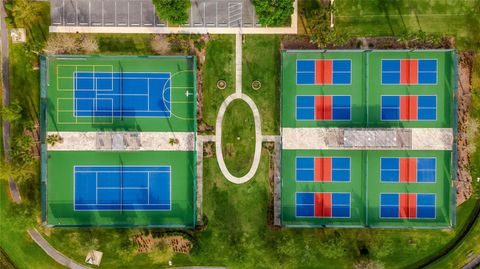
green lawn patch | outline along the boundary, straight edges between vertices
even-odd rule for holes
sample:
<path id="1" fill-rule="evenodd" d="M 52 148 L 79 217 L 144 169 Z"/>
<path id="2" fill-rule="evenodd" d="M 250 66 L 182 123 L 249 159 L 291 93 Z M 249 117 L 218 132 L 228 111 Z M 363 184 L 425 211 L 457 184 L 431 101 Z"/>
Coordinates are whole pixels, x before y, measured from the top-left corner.
<path id="1" fill-rule="evenodd" d="M 386 36 L 401 35 L 405 32 L 416 32 L 419 30 L 426 32 L 455 36 L 457 39 L 457 45 L 464 47 L 476 43 L 480 36 L 480 10 L 475 1 L 464 1 L 460 0 L 446 1 L 431 1 L 427 0 L 411 1 L 390 1 L 348 0 L 335 2 L 337 12 L 335 18 L 335 26 L 347 33 L 358 36 Z"/>
<path id="2" fill-rule="evenodd" d="M 235 36 L 231 35 L 213 35 L 208 43 L 207 48 L 207 52 L 204 66 L 203 81 L 203 98 L 204 102 L 203 107 L 203 121 L 209 125 L 214 126 L 219 108 L 224 99 L 235 91 Z M 219 90 L 216 85 L 218 80 L 224 79 L 227 83 L 227 88 L 223 90 Z"/>
<path id="3" fill-rule="evenodd" d="M 245 37 L 245 43 L 243 47 L 243 83 L 242 87 L 244 93 L 250 96 L 256 104 L 260 112 L 262 124 L 262 134 L 279 134 L 280 88 L 279 80 L 280 76 L 280 36 L 276 35 L 250 35 Z M 252 82 L 258 79 L 261 83 L 261 89 L 257 90 L 252 89 Z"/>
<path id="4" fill-rule="evenodd" d="M 7 183 L 0 180 L 0 246 L 11 261 L 19 268 L 43 268 L 47 269 L 54 268 L 63 268 L 43 252 L 44 251 L 32 241 L 27 233 L 27 229 L 36 226 L 35 218 L 31 214 L 31 208 L 38 208 L 38 204 L 27 202 L 24 195 L 24 203 L 21 205 L 14 205 L 9 201 Z"/>
<path id="5" fill-rule="evenodd" d="M 228 106 L 224 116 L 222 127 L 222 149 L 226 165 L 231 174 L 239 177 L 245 175 L 250 168 L 253 161 L 255 140 L 255 129 L 253 113 L 248 104 L 242 100 L 239 99 L 235 100 Z"/>

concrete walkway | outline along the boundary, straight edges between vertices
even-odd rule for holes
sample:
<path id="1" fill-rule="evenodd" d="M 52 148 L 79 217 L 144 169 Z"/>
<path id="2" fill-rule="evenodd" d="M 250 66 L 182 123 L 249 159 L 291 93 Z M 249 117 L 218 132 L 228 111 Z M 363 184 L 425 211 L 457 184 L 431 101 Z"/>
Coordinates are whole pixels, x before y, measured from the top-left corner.
<path id="1" fill-rule="evenodd" d="M 242 35 L 239 31 L 236 35 L 235 52 L 235 68 L 236 74 L 235 93 L 227 97 L 223 102 L 218 112 L 216 121 L 215 146 L 217 161 L 221 171 L 226 178 L 231 182 L 237 184 L 241 184 L 246 182 L 254 176 L 258 168 L 260 162 L 261 154 L 262 133 L 261 132 L 261 120 L 259 111 L 253 100 L 248 96 L 242 93 L 242 47 L 243 39 Z M 241 177 L 233 176 L 229 171 L 225 163 L 223 154 L 221 141 L 222 137 L 222 127 L 224 114 L 230 103 L 236 99 L 240 99 L 247 103 L 252 111 L 253 112 L 255 128 L 255 149 L 253 162 L 248 173 Z"/>
<path id="2" fill-rule="evenodd" d="M 29 228 L 28 233 L 38 246 L 40 246 L 44 251 L 47 254 L 58 263 L 69 268 L 76 269 L 89 269 L 89 267 L 86 267 L 79 264 L 64 255 L 51 246 L 36 229 L 30 229 Z"/>
<path id="3" fill-rule="evenodd" d="M 9 83 L 9 59 L 8 36 L 8 31 L 7 26 L 5 21 L 6 15 L 3 4 L 0 7 L 1 20 L 0 24 L 1 30 L 1 55 L 2 77 L 2 85 L 3 87 L 2 104 L 4 108 L 10 104 Z M 3 126 L 3 141 L 4 157 L 6 161 L 9 161 L 9 151 L 10 147 L 9 144 L 10 124 L 7 120 L 2 122 Z M 9 187 L 14 203 L 21 203 L 21 198 L 20 193 L 16 184 L 13 179 L 9 179 Z"/>
<path id="4" fill-rule="evenodd" d="M 219 165 L 221 171 L 226 178 L 231 182 L 237 184 L 241 184 L 246 182 L 252 178 L 255 174 L 258 168 L 260 162 L 261 154 L 262 135 L 261 132 L 261 120 L 259 111 L 254 102 L 250 97 L 242 93 L 234 93 L 226 98 L 222 104 L 218 113 L 216 123 L 216 141 L 215 145 L 217 161 Z M 223 156 L 221 139 L 222 135 L 222 126 L 224 114 L 226 110 L 230 103 L 236 99 L 240 99 L 246 102 L 249 106 L 253 113 L 254 118 L 255 130 L 255 150 L 253 162 L 251 167 L 249 171 L 244 176 L 240 177 L 233 176 L 229 171 L 224 161 L 224 156 Z"/>
<path id="5" fill-rule="evenodd" d="M 463 267 L 461 268 L 464 269 L 470 269 L 477 268 L 478 265 L 480 265 L 480 255 L 479 255 L 476 257 Z"/>

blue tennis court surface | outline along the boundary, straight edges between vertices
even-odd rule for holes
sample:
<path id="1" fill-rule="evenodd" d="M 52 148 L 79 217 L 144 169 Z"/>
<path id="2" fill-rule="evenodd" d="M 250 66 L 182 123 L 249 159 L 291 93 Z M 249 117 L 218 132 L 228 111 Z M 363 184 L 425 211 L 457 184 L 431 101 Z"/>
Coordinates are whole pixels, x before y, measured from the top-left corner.
<path id="1" fill-rule="evenodd" d="M 413 219 L 417 218 L 424 219 L 435 219 L 436 213 L 435 211 L 436 195 L 432 193 L 383 193 L 380 197 L 380 218 L 408 218 Z"/>
<path id="2" fill-rule="evenodd" d="M 347 120 L 351 120 L 351 96 L 326 96 L 328 95 L 320 96 L 307 96 L 304 95 L 296 97 L 296 120 L 334 121 Z"/>
<path id="3" fill-rule="evenodd" d="M 351 78 L 352 68 L 350 59 L 338 59 L 330 60 L 311 59 L 307 60 L 297 60 L 296 79 L 298 85 L 319 85 L 323 84 L 330 85 L 330 84 L 337 85 L 346 85 L 351 84 Z"/>
<path id="4" fill-rule="evenodd" d="M 382 62 L 381 73 L 382 71 L 382 84 L 408 84 L 412 85 L 433 84 L 437 83 L 437 59 L 385 59 Z"/>
<path id="5" fill-rule="evenodd" d="M 150 73 L 152 72 L 141 73 L 95 72 L 75 72 L 74 75 L 75 116 L 82 117 L 170 117 L 170 73 Z"/>
<path id="6" fill-rule="evenodd" d="M 171 210 L 171 168 L 168 166 L 75 166 L 74 170 L 75 190 L 75 210 Z"/>
<path id="7" fill-rule="evenodd" d="M 351 202 L 350 193 L 330 192 L 296 192 L 296 216 L 299 217 L 333 218 L 350 218 Z"/>
<path id="8" fill-rule="evenodd" d="M 350 182 L 350 177 L 351 161 L 349 157 L 296 157 L 296 180 L 306 182 Z"/>
<path id="9" fill-rule="evenodd" d="M 401 158 L 381 157 L 381 182 L 407 182 L 430 183 L 436 182 L 436 158 Z"/>
<path id="10" fill-rule="evenodd" d="M 437 116 L 437 96 L 394 96 L 389 95 L 387 96 L 383 95 L 381 98 L 381 116 L 382 120 L 407 120 L 411 121 L 420 120 L 436 120 Z"/>

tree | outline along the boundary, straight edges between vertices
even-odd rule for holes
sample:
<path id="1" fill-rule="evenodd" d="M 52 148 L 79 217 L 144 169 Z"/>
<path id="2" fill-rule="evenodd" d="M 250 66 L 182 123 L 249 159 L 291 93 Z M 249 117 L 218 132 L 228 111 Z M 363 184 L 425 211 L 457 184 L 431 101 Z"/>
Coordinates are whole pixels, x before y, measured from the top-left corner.
<path id="1" fill-rule="evenodd" d="M 37 21 L 41 13 L 40 6 L 30 0 L 15 0 L 12 9 L 12 14 L 14 18 L 16 23 L 19 24 L 19 23 L 24 25 L 29 26 L 33 24 L 33 22 Z"/>
<path id="2" fill-rule="evenodd" d="M 153 3 L 156 9 L 157 14 L 161 19 L 165 20 L 169 23 L 175 25 L 181 25 L 187 23 L 189 17 L 188 13 L 190 6 L 190 0 L 153 0 Z"/>
<path id="3" fill-rule="evenodd" d="M 369 250 L 373 257 L 378 258 L 378 259 L 383 258 L 392 254 L 393 252 L 394 245 L 392 240 L 387 238 L 375 238 L 375 239 L 371 241 L 371 246 L 370 244 Z"/>
<path id="4" fill-rule="evenodd" d="M 293 15 L 294 9 L 293 4 L 295 0 L 253 0 L 253 5 L 254 3 L 256 13 L 258 16 L 260 24 L 264 26 L 281 26 L 287 24 L 290 20 L 292 13 Z"/>
<path id="5" fill-rule="evenodd" d="M 309 37 L 311 42 L 315 44 L 319 47 L 336 46 L 341 46 L 348 40 L 348 36 L 344 33 L 339 33 L 336 27 L 331 27 L 330 22 L 330 18 L 335 12 L 335 7 L 330 5 L 326 6 L 321 4 L 318 8 L 306 12 L 307 22 L 307 28 Z"/>
<path id="6" fill-rule="evenodd" d="M 8 106 L 1 109 L 0 112 L 2 119 L 10 122 L 14 122 L 20 119 L 22 115 L 21 112 L 22 112 L 22 108 L 18 102 L 13 102 Z"/>

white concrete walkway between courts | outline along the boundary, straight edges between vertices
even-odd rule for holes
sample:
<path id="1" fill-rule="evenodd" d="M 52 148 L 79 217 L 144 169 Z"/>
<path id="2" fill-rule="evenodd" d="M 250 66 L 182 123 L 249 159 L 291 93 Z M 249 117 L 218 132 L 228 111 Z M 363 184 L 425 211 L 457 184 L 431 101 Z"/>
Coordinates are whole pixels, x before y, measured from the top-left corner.
<path id="1" fill-rule="evenodd" d="M 52 146 L 48 145 L 48 151 L 76 151 L 80 150 L 87 151 L 95 151 L 122 150 L 127 151 L 131 150 L 140 151 L 191 151 L 195 150 L 195 134 L 192 132 L 108 132 L 48 132 L 48 135 L 58 135 L 64 140 Z M 172 143 L 174 139 L 176 143 Z"/>
<path id="2" fill-rule="evenodd" d="M 453 130 L 450 128 L 390 128 L 386 129 L 380 128 L 282 128 L 282 149 L 315 149 L 319 150 L 326 149 L 333 149 L 356 150 L 360 149 L 385 150 L 452 150 L 453 140 Z"/>

